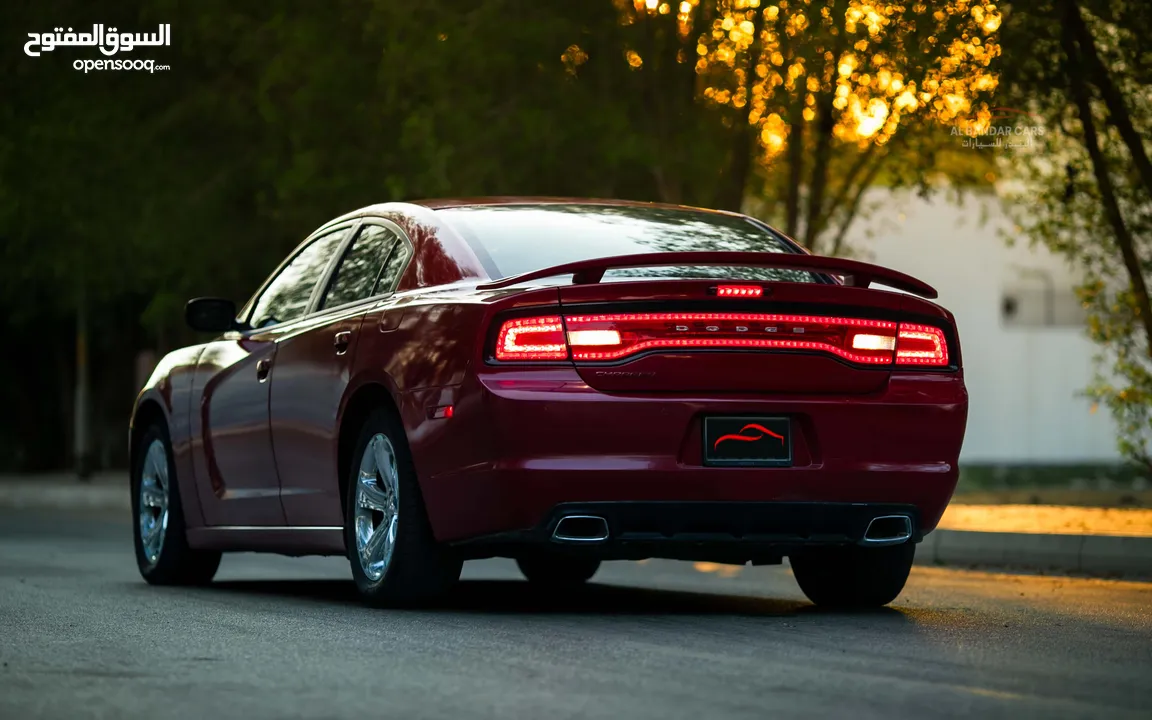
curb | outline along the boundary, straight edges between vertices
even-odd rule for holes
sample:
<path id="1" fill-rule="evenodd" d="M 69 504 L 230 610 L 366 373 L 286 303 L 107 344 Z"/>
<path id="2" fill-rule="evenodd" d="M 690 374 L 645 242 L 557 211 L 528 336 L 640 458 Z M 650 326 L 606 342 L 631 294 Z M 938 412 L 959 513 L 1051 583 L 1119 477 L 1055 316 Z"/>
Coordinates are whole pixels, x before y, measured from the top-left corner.
<path id="1" fill-rule="evenodd" d="M 129 513 L 131 503 L 126 481 L 122 483 L 83 483 L 74 480 L 66 484 L 49 483 L 32 481 L 0 483 L 0 508 L 11 509 L 40 509 L 105 511 Z"/>
<path id="2" fill-rule="evenodd" d="M 1152 537 L 1013 533 L 937 530 L 927 535 L 918 548 L 916 561 L 920 564 L 1014 566 L 1090 574 L 1152 576 Z"/>

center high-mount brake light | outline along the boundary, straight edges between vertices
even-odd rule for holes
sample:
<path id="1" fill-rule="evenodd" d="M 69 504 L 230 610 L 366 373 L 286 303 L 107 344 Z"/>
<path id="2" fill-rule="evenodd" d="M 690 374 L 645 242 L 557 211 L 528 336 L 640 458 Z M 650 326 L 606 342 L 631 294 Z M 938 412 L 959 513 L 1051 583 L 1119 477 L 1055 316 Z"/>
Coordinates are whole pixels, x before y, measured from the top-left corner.
<path id="1" fill-rule="evenodd" d="M 749 285 L 721 285 L 716 287 L 716 297 L 761 298 L 764 292 L 762 286 Z"/>
<path id="2" fill-rule="evenodd" d="M 608 362 L 624 360 L 649 351 L 732 350 L 786 350 L 819 352 L 833 355 L 852 363 L 871 366 L 949 367 L 950 362 L 944 330 L 933 326 L 869 319 L 807 315 L 748 313 L 701 313 L 629 313 L 518 318 L 503 322 L 497 335 L 495 358 L 500 361 L 547 361 Z"/>

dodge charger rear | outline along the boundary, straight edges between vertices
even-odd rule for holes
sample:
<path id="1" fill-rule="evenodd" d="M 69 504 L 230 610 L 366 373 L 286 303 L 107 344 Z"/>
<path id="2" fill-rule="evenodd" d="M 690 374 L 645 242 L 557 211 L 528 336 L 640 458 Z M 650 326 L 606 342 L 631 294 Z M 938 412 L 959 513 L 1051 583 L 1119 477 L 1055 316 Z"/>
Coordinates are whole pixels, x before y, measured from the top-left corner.
<path id="1" fill-rule="evenodd" d="M 874 266 L 810 256 L 772 230 L 744 216 L 665 210 L 514 206 L 449 208 L 440 211 L 484 261 L 493 280 L 478 286 L 483 335 L 452 421 L 454 442 L 475 450 L 463 463 L 425 480 L 425 494 L 456 509 L 450 541 L 472 556 L 499 554 L 518 558 L 526 574 L 551 582 L 579 582 L 592 574 L 600 560 L 656 557 L 741 564 L 775 564 L 787 555 L 803 590 L 818 603 L 872 605 L 888 603 L 902 590 L 917 544 L 937 523 L 954 489 L 968 405 L 952 314 L 916 295 L 935 297 L 935 291 L 913 278 Z M 884 282 L 904 293 L 867 287 Z"/>

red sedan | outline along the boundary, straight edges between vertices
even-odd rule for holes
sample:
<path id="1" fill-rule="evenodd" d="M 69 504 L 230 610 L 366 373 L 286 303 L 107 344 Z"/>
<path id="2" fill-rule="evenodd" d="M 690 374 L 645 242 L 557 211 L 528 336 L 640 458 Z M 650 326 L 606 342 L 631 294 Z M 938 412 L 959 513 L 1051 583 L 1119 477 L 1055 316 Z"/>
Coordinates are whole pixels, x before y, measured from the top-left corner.
<path id="1" fill-rule="evenodd" d="M 228 300 L 201 298 L 187 304 L 187 322 L 216 339 L 166 355 L 139 396 L 131 422 L 132 488 L 138 568 L 151 584 L 191 584 L 211 581 L 224 551 L 346 555 L 362 597 L 371 604 L 418 602 L 450 587 L 467 558 L 514 557 L 529 581 L 569 587 L 591 578 L 602 560 L 655 558 L 773 565 L 788 556 L 801 589 L 817 604 L 869 606 L 890 603 L 905 586 L 917 542 L 934 529 L 954 490 L 968 407 L 953 314 L 929 301 L 937 292 L 916 278 L 871 264 L 809 255 L 791 240 L 749 216 L 675 206 L 588 200 L 503 199 L 379 204 L 335 219 L 305 239 L 240 310 Z"/>

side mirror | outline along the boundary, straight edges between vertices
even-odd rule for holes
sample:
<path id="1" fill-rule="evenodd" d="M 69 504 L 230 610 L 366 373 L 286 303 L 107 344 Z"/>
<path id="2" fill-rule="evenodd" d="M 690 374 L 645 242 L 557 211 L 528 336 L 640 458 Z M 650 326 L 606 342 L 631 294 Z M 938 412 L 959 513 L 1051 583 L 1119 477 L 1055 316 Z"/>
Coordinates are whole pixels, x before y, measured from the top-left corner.
<path id="1" fill-rule="evenodd" d="M 197 298 L 189 301 L 185 309 L 185 319 L 187 324 L 196 331 L 215 333 L 226 332 L 236 328 L 236 304 L 230 300 L 219 298 Z"/>

